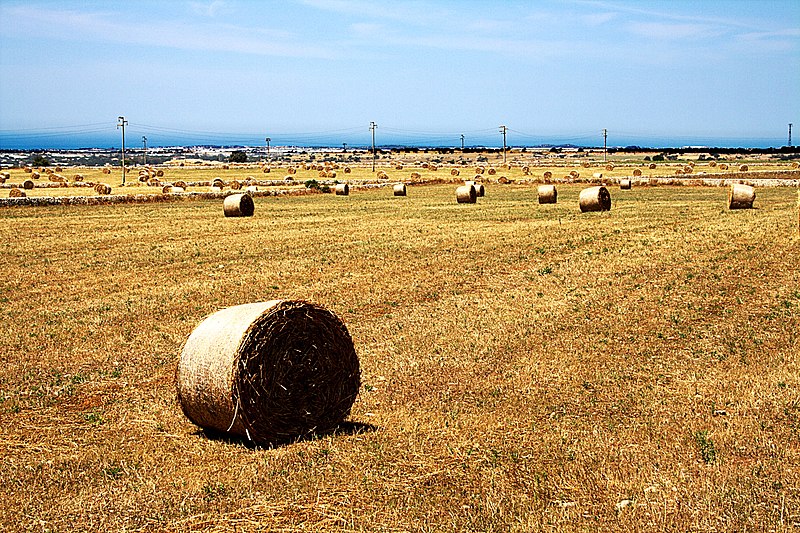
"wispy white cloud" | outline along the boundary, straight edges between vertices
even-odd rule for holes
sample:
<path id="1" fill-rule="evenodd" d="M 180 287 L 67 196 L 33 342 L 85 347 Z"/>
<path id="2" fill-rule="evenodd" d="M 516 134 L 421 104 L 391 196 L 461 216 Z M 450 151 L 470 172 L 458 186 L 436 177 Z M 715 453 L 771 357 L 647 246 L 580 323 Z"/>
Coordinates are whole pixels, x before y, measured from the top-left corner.
<path id="1" fill-rule="evenodd" d="M 626 25 L 630 32 L 641 37 L 645 37 L 650 39 L 669 40 L 678 40 L 704 38 L 714 37 L 724 32 L 713 25 L 682 23 L 656 22 L 632 22 Z"/>
<path id="2" fill-rule="evenodd" d="M 210 1 L 190 1 L 189 6 L 192 12 L 200 16 L 211 17 L 215 17 L 223 13 L 232 11 L 225 0 L 212 0 Z"/>

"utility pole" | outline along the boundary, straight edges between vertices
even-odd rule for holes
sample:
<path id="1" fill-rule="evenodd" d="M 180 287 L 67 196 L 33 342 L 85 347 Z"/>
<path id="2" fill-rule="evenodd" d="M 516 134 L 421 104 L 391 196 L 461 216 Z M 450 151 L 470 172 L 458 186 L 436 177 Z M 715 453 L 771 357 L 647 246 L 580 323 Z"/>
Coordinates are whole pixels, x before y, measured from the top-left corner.
<path id="1" fill-rule="evenodd" d="M 464 149 L 464 142 L 465 138 L 463 134 L 460 135 L 461 147 L 462 152 Z"/>
<path id="2" fill-rule="evenodd" d="M 348 143 L 342 143 L 343 145 L 343 152 L 346 152 L 347 144 Z"/>
<path id="3" fill-rule="evenodd" d="M 603 128 L 604 146 L 604 162 L 608 161 L 607 160 L 607 129 Z"/>
<path id="4" fill-rule="evenodd" d="M 128 122 L 123 116 L 119 116 L 118 121 L 117 128 L 122 128 L 122 186 L 125 186 L 126 182 L 126 177 L 125 154 L 125 128 Z"/>
<path id="5" fill-rule="evenodd" d="M 265 139 L 267 150 L 267 154 L 269 157 L 270 149 L 270 144 L 271 138 L 267 137 Z"/>
<path id="6" fill-rule="evenodd" d="M 788 127 L 788 146 L 792 147 L 792 128 L 793 124 L 789 122 Z"/>
<path id="7" fill-rule="evenodd" d="M 372 150 L 373 154 L 372 171 L 375 172 L 376 151 L 375 148 L 375 129 L 377 128 L 377 124 L 373 121 L 371 121 L 370 124 L 370 130 L 372 134 Z"/>
<path id="8" fill-rule="evenodd" d="M 144 159 L 143 163 L 145 167 L 147 164 L 147 140 L 146 136 L 142 136 L 142 140 L 144 148 Z"/>
<path id="9" fill-rule="evenodd" d="M 507 128 L 504 124 L 498 127 L 500 132 L 503 136 L 503 163 L 506 163 L 506 136 Z"/>

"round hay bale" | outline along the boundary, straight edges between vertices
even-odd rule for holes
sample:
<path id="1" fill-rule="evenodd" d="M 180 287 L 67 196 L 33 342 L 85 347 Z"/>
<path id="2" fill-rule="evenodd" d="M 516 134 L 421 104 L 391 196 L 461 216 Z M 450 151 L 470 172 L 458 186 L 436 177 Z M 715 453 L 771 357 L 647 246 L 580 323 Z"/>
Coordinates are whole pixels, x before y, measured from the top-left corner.
<path id="1" fill-rule="evenodd" d="M 485 195 L 485 188 L 483 184 L 481 183 L 477 183 L 472 186 L 475 188 L 477 197 L 484 197 Z"/>
<path id="2" fill-rule="evenodd" d="M 224 200 L 223 205 L 224 217 L 248 217 L 253 215 L 254 211 L 254 203 L 252 198 L 249 194 L 243 193 L 228 195 Z"/>
<path id="3" fill-rule="evenodd" d="M 31 178 L 34 179 L 38 180 L 41 177 L 39 172 L 34 171 L 34 172 L 31 173 Z"/>
<path id="4" fill-rule="evenodd" d="M 728 170 L 729 166 L 728 164 L 724 163 L 723 163 L 719 165 L 721 170 Z"/>
<path id="5" fill-rule="evenodd" d="M 420 173 L 415 171 L 416 172 L 412 172 L 410 176 L 411 179 L 417 180 L 421 178 L 421 174 Z"/>
<path id="6" fill-rule="evenodd" d="M 233 190 L 240 190 L 242 187 L 242 183 L 237 180 L 232 180 L 230 184 L 230 188 Z"/>
<path id="7" fill-rule="evenodd" d="M 577 179 L 580 175 L 579 171 L 573 170 L 569 172 L 570 177 L 574 178 L 572 179 Z"/>
<path id="8" fill-rule="evenodd" d="M 287 169 L 287 173 L 290 174 L 296 174 L 297 170 L 295 167 L 288 167 Z"/>
<path id="9" fill-rule="evenodd" d="M 476 174 L 484 174 L 485 170 L 486 169 L 482 166 L 478 166 L 475 170 Z"/>
<path id="10" fill-rule="evenodd" d="M 55 168 L 55 172 L 58 173 L 64 172 L 61 166 L 56 166 Z"/>
<path id="11" fill-rule="evenodd" d="M 510 180 L 505 176 L 500 176 L 497 180 L 498 183 L 502 184 L 506 184 L 510 183 Z"/>
<path id="12" fill-rule="evenodd" d="M 651 171 L 652 170 L 657 168 L 657 165 L 654 163 L 650 163 L 648 167 Z"/>
<path id="13" fill-rule="evenodd" d="M 438 170 L 438 166 L 436 164 L 432 163 L 430 163 L 428 168 L 429 168 L 430 171 L 436 171 Z"/>
<path id="14" fill-rule="evenodd" d="M 33 171 L 34 170 L 30 167 L 24 167 L 24 169 L 23 169 L 25 173 L 32 173 Z"/>
<path id="15" fill-rule="evenodd" d="M 335 179 L 337 175 L 337 172 L 334 170 L 329 170 L 328 173 L 328 178 L 333 179 Z"/>
<path id="16" fill-rule="evenodd" d="M 74 181 L 77 182 L 83 182 L 85 178 L 84 177 L 82 174 L 76 174 L 74 177 Z"/>
<path id="17" fill-rule="evenodd" d="M 489 168 L 487 172 L 488 175 L 495 175 L 496 173 L 496 169 L 494 168 Z"/>
<path id="18" fill-rule="evenodd" d="M 111 187 L 108 185 L 100 183 L 97 183 L 94 188 L 97 193 L 103 195 L 107 195 L 111 194 Z"/>
<path id="19" fill-rule="evenodd" d="M 13 198 L 16 197 L 27 197 L 27 194 L 23 191 L 16 187 L 10 189 L 9 193 L 9 197 Z"/>
<path id="20" fill-rule="evenodd" d="M 174 182 L 174 186 L 177 187 L 184 189 L 184 190 L 188 188 L 187 184 L 185 181 L 181 180 Z"/>
<path id="21" fill-rule="evenodd" d="M 27 190 L 32 190 L 34 187 L 34 183 L 32 180 L 28 179 L 22 183 L 22 187 Z"/>
<path id="22" fill-rule="evenodd" d="M 213 187 L 217 187 L 221 189 L 224 188 L 224 183 L 222 179 L 218 177 L 217 177 L 212 180 L 211 185 Z"/>
<path id="23" fill-rule="evenodd" d="M 398 163 L 398 164 L 395 165 L 395 169 L 397 170 L 401 170 L 403 169 L 403 165 Z"/>
<path id="24" fill-rule="evenodd" d="M 685 165 L 683 168 L 683 173 L 686 174 L 692 174 L 694 170 L 694 167 L 690 165 Z"/>
<path id="25" fill-rule="evenodd" d="M 0 184 L 2 184 L 6 182 L 8 178 L 4 175 L 0 175 Z"/>
<path id="26" fill-rule="evenodd" d="M 172 185 L 166 184 L 162 189 L 162 194 L 180 193 L 185 192 L 185 189 L 176 185 Z"/>
<path id="27" fill-rule="evenodd" d="M 156 177 L 163 177 L 164 175 L 164 171 L 161 169 L 160 169 L 156 171 Z"/>
<path id="28" fill-rule="evenodd" d="M 744 164 L 742 165 L 740 165 L 738 169 L 741 172 L 747 172 L 749 169 L 748 165 Z"/>
<path id="29" fill-rule="evenodd" d="M 393 195 L 396 196 L 406 196 L 407 194 L 407 189 L 406 185 L 402 183 L 398 183 L 393 186 Z"/>
<path id="30" fill-rule="evenodd" d="M 349 194 L 349 185 L 345 183 L 340 183 L 335 186 L 335 195 L 346 196 L 350 195 Z"/>
<path id="31" fill-rule="evenodd" d="M 107 168 L 103 168 L 102 171 L 103 174 L 110 175 L 111 173 L 111 169 Z"/>
<path id="32" fill-rule="evenodd" d="M 728 203 L 729 209 L 752 209 L 756 195 L 754 187 L 742 184 L 732 184 L 729 190 L 728 197 Z"/>
<path id="33" fill-rule="evenodd" d="M 620 180 L 620 189 L 623 190 L 630 190 L 632 187 L 632 180 L 629 178 L 625 178 Z"/>
<path id="34" fill-rule="evenodd" d="M 526 165 L 527 166 L 523 166 L 522 169 L 521 169 L 524 175 L 530 175 L 530 167 Z"/>
<path id="35" fill-rule="evenodd" d="M 452 168 L 450 172 L 452 176 L 459 176 L 460 174 L 460 170 L 457 168 Z"/>
<path id="36" fill-rule="evenodd" d="M 614 169 L 614 165 L 612 164 L 608 164 L 605 166 L 605 170 L 608 171 L 613 171 Z"/>
<path id="37" fill-rule="evenodd" d="M 590 163 L 586 161 L 585 161 L 581 163 L 581 166 L 584 168 L 588 168 L 590 167 Z"/>
<path id="38" fill-rule="evenodd" d="M 456 195 L 457 203 L 476 203 L 477 195 L 477 191 L 473 185 L 466 185 L 456 188 Z"/>
<path id="39" fill-rule="evenodd" d="M 792 162 L 791 167 L 791 168 L 795 169 L 800 168 L 800 163 L 796 162 Z"/>
<path id="40" fill-rule="evenodd" d="M 360 365 L 351 336 L 342 322 L 335 314 L 319 306 L 303 301 L 274 300 L 229 307 L 208 316 L 193 330 L 183 347 L 176 373 L 178 400 L 186 417 L 200 427 L 244 438 L 260 445 L 285 443 L 301 437 L 332 431 L 348 416 L 360 388 Z"/>
<path id="41" fill-rule="evenodd" d="M 553 204 L 557 203 L 557 190 L 555 185 L 540 185 L 537 190 L 538 196 L 538 200 L 539 204 Z"/>
<path id="42" fill-rule="evenodd" d="M 381 170 L 379 171 L 378 171 L 376 176 L 378 180 L 379 179 L 383 179 L 384 180 L 389 178 L 388 174 L 385 171 Z"/>
<path id="43" fill-rule="evenodd" d="M 599 172 L 595 172 L 592 176 L 594 180 L 595 179 L 598 180 L 603 178 L 603 173 Z"/>
<path id="44" fill-rule="evenodd" d="M 318 177 L 321 178 L 327 178 L 328 176 L 328 175 L 327 171 L 323 170 L 320 170 L 318 173 Z"/>
<path id="45" fill-rule="evenodd" d="M 641 169 L 637 169 L 639 168 L 633 170 L 633 176 L 635 177 L 639 177 L 643 174 L 642 173 Z"/>
<path id="46" fill-rule="evenodd" d="M 709 163 L 709 167 L 715 167 L 717 166 L 717 162 L 715 161 L 710 161 Z"/>
<path id="47" fill-rule="evenodd" d="M 543 178 L 546 179 L 551 179 L 552 177 L 552 172 L 550 171 L 545 171 L 543 174 Z"/>
<path id="48" fill-rule="evenodd" d="M 294 181 L 294 177 L 291 175 L 287 175 L 283 178 L 285 182 L 292 182 Z M 230 187 L 233 188 L 233 186 Z"/>
<path id="49" fill-rule="evenodd" d="M 429 163 L 427 162 L 423 162 L 421 166 L 421 168 L 426 169 L 430 168 L 429 167 Z"/>
<path id="50" fill-rule="evenodd" d="M 611 197 L 609 192 L 605 186 L 596 186 L 581 190 L 579 197 L 579 205 L 581 212 L 608 211 L 611 209 Z"/>
<path id="51" fill-rule="evenodd" d="M 351 168 L 349 167 L 345 167 L 344 169 L 344 173 L 346 174 L 350 174 L 351 172 Z"/>

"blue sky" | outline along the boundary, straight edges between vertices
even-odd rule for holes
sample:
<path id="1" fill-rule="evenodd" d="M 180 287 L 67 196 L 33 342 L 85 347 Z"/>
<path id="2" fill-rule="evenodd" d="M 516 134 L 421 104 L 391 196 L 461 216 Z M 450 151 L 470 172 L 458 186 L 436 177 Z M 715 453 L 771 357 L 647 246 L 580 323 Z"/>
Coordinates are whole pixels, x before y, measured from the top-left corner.
<path id="1" fill-rule="evenodd" d="M 796 1 L 450 1 L 285 0 L 260 2 L 244 0 L 72 1 L 0 0 L 0 148 L 22 142 L 45 145 L 73 142 L 84 147 L 91 138 L 118 145 L 117 116 L 125 115 L 132 140 L 147 136 L 150 144 L 261 144 L 268 135 L 274 144 L 369 143 L 369 121 L 376 121 L 378 145 L 405 141 L 457 146 L 463 133 L 467 144 L 501 145 L 498 125 L 508 125 L 508 144 L 568 143 L 602 145 L 602 128 L 608 128 L 610 145 L 639 144 L 785 144 L 789 121 L 800 127 L 800 3 Z"/>

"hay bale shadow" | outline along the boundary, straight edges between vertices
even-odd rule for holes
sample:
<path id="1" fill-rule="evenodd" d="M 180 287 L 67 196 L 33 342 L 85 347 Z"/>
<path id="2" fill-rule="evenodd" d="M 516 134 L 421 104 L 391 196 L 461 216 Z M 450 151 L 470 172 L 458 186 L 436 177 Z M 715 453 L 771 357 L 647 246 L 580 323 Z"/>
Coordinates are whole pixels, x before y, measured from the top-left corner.
<path id="1" fill-rule="evenodd" d="M 256 443 L 243 437 L 211 429 L 199 429 L 192 434 L 196 436 L 203 436 L 211 441 L 222 442 L 226 444 L 241 446 L 252 450 L 269 449 L 275 449 L 301 442 L 318 440 L 330 436 L 352 436 L 379 431 L 381 427 L 366 423 L 351 421 L 344 421 L 329 431 L 323 432 L 316 432 L 303 435 L 288 439 L 275 441 L 267 445 Z"/>

